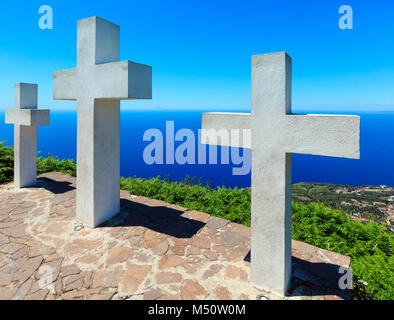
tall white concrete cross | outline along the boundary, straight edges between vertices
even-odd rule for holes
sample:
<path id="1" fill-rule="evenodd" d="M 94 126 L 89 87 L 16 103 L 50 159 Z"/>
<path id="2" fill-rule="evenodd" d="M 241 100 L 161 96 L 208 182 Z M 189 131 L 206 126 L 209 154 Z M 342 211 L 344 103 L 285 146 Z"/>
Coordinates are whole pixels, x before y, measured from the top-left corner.
<path id="1" fill-rule="evenodd" d="M 22 188 L 35 185 L 37 172 L 37 126 L 45 125 L 49 125 L 49 110 L 37 110 L 38 92 L 38 84 L 15 83 L 15 109 L 6 109 L 5 116 L 5 123 L 10 124 L 14 124 L 14 183 L 16 188 Z"/>
<path id="2" fill-rule="evenodd" d="M 90 227 L 96 227 L 118 213 L 120 209 L 120 100 L 129 99 L 152 99 L 152 67 L 128 61 L 119 62 L 120 58 L 120 30 L 119 26 L 97 17 L 93 17 L 78 21 L 77 30 L 77 68 L 54 72 L 54 99 L 65 100 L 77 100 L 77 218 Z"/>
<path id="3" fill-rule="evenodd" d="M 251 187 L 252 191 L 251 224 L 251 281 L 261 288 L 284 295 L 289 287 L 291 276 L 291 153 L 308 154 L 359 159 L 360 120 L 359 116 L 333 115 L 299 115 L 291 114 L 291 83 L 292 79 L 291 58 L 284 52 L 252 56 L 252 114 L 208 113 L 202 115 L 202 129 L 222 129 L 229 130 L 236 129 L 251 130 L 251 143 L 244 134 L 244 141 L 233 138 L 228 141 L 220 140 L 219 145 L 252 148 L 252 176 Z M 214 138 L 215 130 L 206 130 L 202 135 L 202 142 L 207 143 Z"/>

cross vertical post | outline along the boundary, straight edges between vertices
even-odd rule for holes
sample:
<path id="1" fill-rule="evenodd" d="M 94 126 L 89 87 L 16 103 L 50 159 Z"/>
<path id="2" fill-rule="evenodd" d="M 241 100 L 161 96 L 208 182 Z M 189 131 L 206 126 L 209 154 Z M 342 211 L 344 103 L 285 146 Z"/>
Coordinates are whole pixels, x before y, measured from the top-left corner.
<path id="1" fill-rule="evenodd" d="M 291 58 L 286 54 L 280 54 L 260 55 L 252 57 L 252 178 L 252 199 L 251 208 L 252 212 L 251 225 L 251 258 L 253 262 L 251 266 L 251 281 L 263 287 L 283 294 L 287 290 L 291 277 L 291 154 L 282 146 L 287 144 L 286 140 L 281 142 L 269 136 L 279 136 L 281 140 L 286 138 L 276 125 L 287 115 L 291 113 Z"/>

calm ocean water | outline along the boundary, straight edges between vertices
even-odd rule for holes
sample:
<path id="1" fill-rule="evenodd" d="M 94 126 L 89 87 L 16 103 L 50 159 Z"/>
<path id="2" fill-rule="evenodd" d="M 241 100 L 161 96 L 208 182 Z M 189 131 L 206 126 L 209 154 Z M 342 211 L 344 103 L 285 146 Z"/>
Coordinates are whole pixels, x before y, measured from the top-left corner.
<path id="1" fill-rule="evenodd" d="M 354 160 L 293 154 L 293 182 L 321 182 L 357 185 L 379 185 L 383 184 L 394 186 L 394 113 L 361 113 L 361 160 Z M 165 133 L 166 121 L 175 121 L 175 131 L 184 128 L 189 128 L 197 135 L 197 131 L 201 126 L 201 112 L 191 111 L 187 112 L 171 111 L 121 111 L 121 176 L 135 176 L 148 178 L 160 175 L 164 176 L 169 175 L 172 180 L 178 180 L 188 176 L 200 178 L 205 182 L 210 181 L 212 186 L 224 185 L 230 187 L 245 187 L 250 186 L 250 175 L 240 176 L 232 175 L 233 164 L 180 165 L 176 163 L 172 165 L 146 165 L 143 159 L 143 150 L 150 142 L 143 142 L 143 134 L 147 129 L 156 128 Z M 51 111 L 51 126 L 38 128 L 38 149 L 42 155 L 49 153 L 60 158 L 76 158 L 76 111 Z M 6 141 L 7 145 L 13 145 L 13 125 L 4 125 L 4 111 L 0 111 L 0 141 Z M 244 150 L 246 156 L 250 156 L 250 150 Z M 175 149 L 181 142 L 175 142 Z"/>

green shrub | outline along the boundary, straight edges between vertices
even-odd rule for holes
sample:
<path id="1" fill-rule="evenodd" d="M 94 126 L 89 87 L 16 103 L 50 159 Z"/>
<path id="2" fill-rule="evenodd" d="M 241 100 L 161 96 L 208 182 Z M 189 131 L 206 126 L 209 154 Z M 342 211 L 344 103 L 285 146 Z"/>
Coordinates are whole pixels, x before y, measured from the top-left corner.
<path id="1" fill-rule="evenodd" d="M 14 162 L 13 164 L 14 159 L 13 154 L 13 149 L 12 147 L 8 147 L 3 144 L 3 142 L 0 142 L 0 183 L 2 183 L 10 181 L 13 179 L 13 168 Z"/>
<path id="2" fill-rule="evenodd" d="M 293 225 L 292 238 L 298 240 L 306 242 L 318 247 L 343 254 L 351 257 L 351 265 L 353 272 L 353 286 L 354 284 L 353 297 L 356 299 L 394 299 L 394 261 L 393 257 L 394 245 L 394 235 L 387 233 L 385 227 L 376 223 L 371 222 L 367 224 L 356 222 L 351 219 L 344 213 L 338 210 L 331 210 L 321 204 L 313 203 L 307 205 L 300 203 L 293 203 L 292 214 Z"/>
<path id="3" fill-rule="evenodd" d="M 72 159 L 67 159 L 59 160 L 58 157 L 51 157 L 48 153 L 46 157 L 41 156 L 37 158 L 37 173 L 40 174 L 53 171 L 61 172 L 75 177 L 76 175 L 76 165 L 74 160 Z"/>
<path id="4" fill-rule="evenodd" d="M 76 165 L 74 160 L 59 160 L 58 157 L 51 157 L 48 153 L 46 157 L 39 156 L 37 160 L 37 174 L 40 174 L 48 172 L 55 171 L 61 172 L 69 175 L 76 176 Z M 5 146 L 3 142 L 0 142 L 0 183 L 8 182 L 13 179 L 14 169 L 14 152 L 13 147 Z"/>

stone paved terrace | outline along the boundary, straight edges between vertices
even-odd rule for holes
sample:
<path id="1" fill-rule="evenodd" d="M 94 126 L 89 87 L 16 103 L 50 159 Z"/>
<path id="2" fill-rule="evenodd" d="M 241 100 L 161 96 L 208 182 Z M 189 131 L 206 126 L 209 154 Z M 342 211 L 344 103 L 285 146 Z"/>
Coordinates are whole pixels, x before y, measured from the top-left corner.
<path id="1" fill-rule="evenodd" d="M 0 185 L 0 300 L 11 299 L 189 299 L 254 299 L 261 293 L 268 295 L 272 300 L 281 298 L 259 290 L 249 283 L 250 263 L 250 229 L 238 224 L 156 200 L 131 195 L 121 190 L 121 213 L 106 224 L 96 229 L 83 228 L 77 232 L 79 223 L 75 218 L 75 178 L 55 172 L 40 176 L 36 188 L 16 190 L 11 183 Z M 293 241 L 293 275 L 291 293 L 284 299 L 341 299 L 349 297 L 346 292 L 338 290 L 339 266 L 349 267 L 350 258 L 320 249 L 301 242 Z"/>

